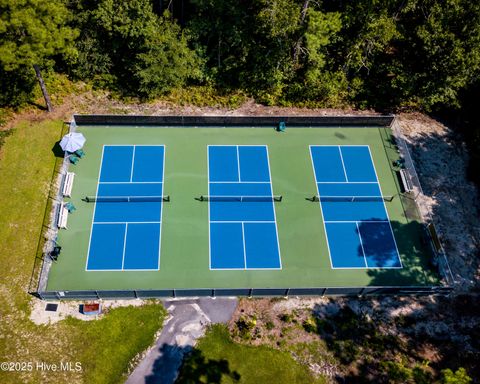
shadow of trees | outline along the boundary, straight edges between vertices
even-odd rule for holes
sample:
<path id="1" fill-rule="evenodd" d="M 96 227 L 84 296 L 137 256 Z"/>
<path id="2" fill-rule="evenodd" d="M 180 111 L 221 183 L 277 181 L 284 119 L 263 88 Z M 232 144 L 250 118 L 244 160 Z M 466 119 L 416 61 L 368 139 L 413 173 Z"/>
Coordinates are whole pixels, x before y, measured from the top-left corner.
<path id="1" fill-rule="evenodd" d="M 220 384 L 228 377 L 231 382 L 238 382 L 240 378 L 240 374 L 235 371 L 231 371 L 228 361 L 224 359 L 218 360 L 210 359 L 206 358 L 200 350 L 188 346 L 184 347 L 177 345 L 163 344 L 160 349 L 160 356 L 155 360 L 151 374 L 145 378 L 145 384 L 166 384 L 179 383 L 184 384 L 203 383 Z"/>
<path id="2" fill-rule="evenodd" d="M 480 318 L 480 295 L 459 295 L 459 296 L 430 298 L 401 299 L 388 297 L 380 298 L 375 302 L 368 298 L 347 298 L 337 303 L 338 309 L 334 311 L 322 304 L 315 305 L 314 310 L 316 327 L 314 331 L 324 340 L 327 347 L 346 369 L 346 373 L 336 379 L 340 383 L 429 383 L 438 382 L 441 376 L 441 371 L 448 368 L 454 371 L 463 366 L 476 384 L 480 378 L 480 369 L 478 362 L 480 355 L 480 329 L 478 325 Z M 399 315 L 398 308 L 411 308 L 403 314 Z M 411 306 L 414 301 L 416 305 L 413 311 Z"/>

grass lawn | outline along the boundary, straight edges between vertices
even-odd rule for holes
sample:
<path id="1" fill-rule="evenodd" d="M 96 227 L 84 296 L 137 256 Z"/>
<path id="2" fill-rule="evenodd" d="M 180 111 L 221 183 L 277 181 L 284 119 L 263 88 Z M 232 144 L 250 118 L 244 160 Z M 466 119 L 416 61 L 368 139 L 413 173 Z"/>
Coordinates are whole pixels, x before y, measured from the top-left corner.
<path id="1" fill-rule="evenodd" d="M 12 134 L 6 137 L 0 152 L 0 266 L 0 362 L 32 362 L 34 371 L 14 372 L 0 371 L 0 383 L 113 383 L 120 382 L 130 360 L 153 342 L 155 332 L 161 327 L 165 314 L 163 307 L 153 302 L 141 307 L 125 307 L 112 310 L 100 320 L 87 322 L 71 319 L 50 325 L 38 326 L 29 320 L 30 301 L 35 299 L 27 293 L 43 219 L 50 182 L 55 165 L 55 159 L 52 148 L 62 135 L 62 120 L 38 122 L 21 122 L 16 125 Z M 55 372 L 43 371 L 35 369 L 37 362 L 44 362 L 49 364 L 65 362 L 81 362 L 82 372 L 59 371 Z"/>
<path id="2" fill-rule="evenodd" d="M 256 347 L 239 344 L 232 341 L 226 327 L 222 325 L 215 325 L 210 328 L 205 337 L 201 339 L 194 350 L 185 361 L 181 369 L 177 384 L 190 383 L 273 383 L 279 384 L 284 383 L 309 383 L 325 383 L 323 377 L 317 378 L 313 377 L 308 368 L 296 362 L 288 352 L 281 351 L 265 346 Z"/>

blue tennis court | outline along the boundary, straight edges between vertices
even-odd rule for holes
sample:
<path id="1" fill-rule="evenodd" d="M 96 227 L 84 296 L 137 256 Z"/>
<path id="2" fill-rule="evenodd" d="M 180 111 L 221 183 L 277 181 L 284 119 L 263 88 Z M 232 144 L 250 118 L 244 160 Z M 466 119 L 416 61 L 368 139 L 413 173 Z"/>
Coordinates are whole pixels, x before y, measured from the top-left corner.
<path id="1" fill-rule="evenodd" d="M 101 166 L 95 201 L 94 213 L 87 262 L 87 271 L 159 270 L 164 166 L 164 146 L 136 145 L 105 145 L 103 149 Z"/>
<path id="2" fill-rule="evenodd" d="M 332 268 L 402 268 L 402 265 L 370 151 L 369 146 L 328 146 L 316 145 L 310 147 L 310 151 L 325 229 Z"/>
<path id="3" fill-rule="evenodd" d="M 210 269 L 218 270 L 233 269 L 281 269 L 281 263 L 274 203 L 268 156 L 268 150 L 266 146 L 233 145 L 224 146 L 208 146 L 209 213 L 210 259 Z"/>

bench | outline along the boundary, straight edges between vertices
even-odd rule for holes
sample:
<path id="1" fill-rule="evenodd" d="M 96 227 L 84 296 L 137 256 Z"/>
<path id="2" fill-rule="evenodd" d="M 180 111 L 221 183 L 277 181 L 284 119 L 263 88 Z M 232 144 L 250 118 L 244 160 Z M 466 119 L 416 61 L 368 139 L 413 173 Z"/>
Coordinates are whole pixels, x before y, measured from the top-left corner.
<path id="1" fill-rule="evenodd" d="M 68 212 L 69 214 L 67 207 L 66 207 L 64 202 L 61 202 L 59 209 L 57 221 L 57 224 L 58 228 L 67 228 Z"/>
<path id="2" fill-rule="evenodd" d="M 62 191 L 63 196 L 66 196 L 70 198 L 73 185 L 73 183 L 75 175 L 73 172 L 67 172 L 64 179 Z"/>
<path id="3" fill-rule="evenodd" d="M 413 186 L 409 178 L 405 169 L 400 169 L 399 171 L 401 180 L 403 185 L 403 187 L 405 192 L 409 192 L 413 191 Z"/>

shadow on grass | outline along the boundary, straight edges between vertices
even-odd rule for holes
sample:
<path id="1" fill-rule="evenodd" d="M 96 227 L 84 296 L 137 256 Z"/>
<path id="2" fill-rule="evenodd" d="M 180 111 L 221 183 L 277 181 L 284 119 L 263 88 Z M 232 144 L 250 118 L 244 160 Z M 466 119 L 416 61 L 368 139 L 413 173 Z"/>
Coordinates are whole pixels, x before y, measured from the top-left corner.
<path id="1" fill-rule="evenodd" d="M 228 361 L 224 359 L 218 360 L 209 359 L 204 356 L 200 350 L 188 346 L 182 347 L 177 345 L 163 344 L 160 350 L 161 354 L 153 364 L 153 372 L 145 378 L 145 384 L 155 384 L 159 383 L 166 384 L 176 384 L 199 383 L 198 382 L 215 384 L 225 382 L 225 378 L 229 382 L 238 382 L 240 379 L 240 373 L 230 370 Z M 177 378 L 177 370 L 180 371 Z"/>
<path id="2" fill-rule="evenodd" d="M 64 150 L 62 149 L 60 145 L 60 141 L 57 141 L 52 148 L 52 152 L 56 158 L 63 158 L 65 154 Z"/>

